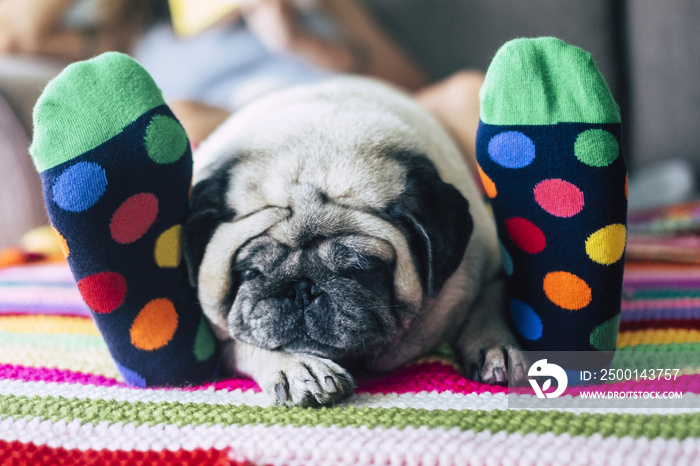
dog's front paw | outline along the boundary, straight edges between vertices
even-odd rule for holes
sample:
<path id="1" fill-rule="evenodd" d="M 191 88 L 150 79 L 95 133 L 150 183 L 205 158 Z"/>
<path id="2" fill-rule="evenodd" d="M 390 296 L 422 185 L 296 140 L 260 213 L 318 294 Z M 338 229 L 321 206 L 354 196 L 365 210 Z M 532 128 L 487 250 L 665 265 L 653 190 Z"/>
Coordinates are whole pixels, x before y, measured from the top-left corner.
<path id="1" fill-rule="evenodd" d="M 529 363 L 525 357 L 518 348 L 512 345 L 504 345 L 500 346 L 489 346 L 466 352 L 463 355 L 464 370 L 469 377 L 476 381 L 492 384 L 500 384 L 507 385 L 510 379 L 512 385 L 519 385 L 523 380 L 526 375 L 529 368 Z"/>
<path id="2" fill-rule="evenodd" d="M 332 405 L 350 396 L 356 386 L 354 378 L 344 369 L 330 360 L 309 355 L 293 354 L 285 357 L 280 366 L 269 372 L 259 383 L 261 387 L 276 404 L 291 407 L 316 407 Z"/>

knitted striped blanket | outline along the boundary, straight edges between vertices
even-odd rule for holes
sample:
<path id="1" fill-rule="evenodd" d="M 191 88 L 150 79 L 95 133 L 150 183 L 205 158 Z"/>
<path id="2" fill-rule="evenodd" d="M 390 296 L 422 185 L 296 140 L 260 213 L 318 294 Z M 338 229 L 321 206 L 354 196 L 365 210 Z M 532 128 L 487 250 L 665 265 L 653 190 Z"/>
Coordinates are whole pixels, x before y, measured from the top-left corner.
<path id="1" fill-rule="evenodd" d="M 632 414 L 622 409 L 531 410 L 509 409 L 505 388 L 476 383 L 462 377 L 447 354 L 436 354 L 389 374 L 361 379 L 355 395 L 348 401 L 330 409 L 288 409 L 271 407 L 255 383 L 246 379 L 231 379 L 208 385 L 176 389 L 134 389 L 123 384 L 65 264 L 39 264 L 0 269 L 0 464 L 278 464 L 301 465 L 382 464 L 400 465 L 503 464 L 700 464 L 700 409 L 641 409 Z M 644 263 L 629 263 L 626 270 L 619 349 L 626 350 L 700 351 L 700 266 Z M 700 391 L 700 373 L 683 373 L 674 387 L 693 399 Z"/>

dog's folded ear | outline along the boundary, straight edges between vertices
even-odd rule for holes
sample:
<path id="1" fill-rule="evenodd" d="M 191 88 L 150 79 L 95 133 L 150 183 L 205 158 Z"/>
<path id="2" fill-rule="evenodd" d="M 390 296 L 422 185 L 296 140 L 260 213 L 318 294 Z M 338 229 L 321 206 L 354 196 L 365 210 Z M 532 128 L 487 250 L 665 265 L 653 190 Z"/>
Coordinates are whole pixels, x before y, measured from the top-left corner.
<path id="1" fill-rule="evenodd" d="M 408 168 L 405 187 L 401 195 L 389 205 L 386 211 L 392 219 L 399 222 L 408 233 L 410 246 L 424 289 L 431 298 L 438 295 L 447 279 L 454 273 L 462 261 L 465 251 L 473 230 L 473 222 L 469 209 L 469 203 L 454 186 L 443 181 L 432 163 L 425 157 L 410 156 L 408 162 Z"/>
<path id="2" fill-rule="evenodd" d="M 196 289 L 199 271 L 207 246 L 218 226 L 223 223 L 232 221 L 236 213 L 226 203 L 226 199 L 231 171 L 236 161 L 232 160 L 219 167 L 207 178 L 199 182 L 193 187 L 189 204 L 189 214 L 183 230 L 183 245 L 185 261 L 187 265 L 190 284 Z"/>

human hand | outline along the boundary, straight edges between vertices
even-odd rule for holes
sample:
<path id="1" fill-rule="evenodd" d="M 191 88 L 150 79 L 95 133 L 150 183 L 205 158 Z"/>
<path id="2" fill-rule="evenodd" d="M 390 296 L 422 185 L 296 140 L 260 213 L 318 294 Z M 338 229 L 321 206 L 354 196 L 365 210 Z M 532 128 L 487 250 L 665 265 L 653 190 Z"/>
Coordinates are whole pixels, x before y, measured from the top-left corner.
<path id="1" fill-rule="evenodd" d="M 309 33 L 299 20 L 299 9 L 296 2 L 288 0 L 242 0 L 241 13 L 245 19 L 247 26 L 261 41 L 268 49 L 278 52 L 296 52 L 299 44 Z"/>
<path id="2" fill-rule="evenodd" d="M 241 14 L 252 32 L 256 34 L 265 46 L 278 53 L 292 53 L 321 68 L 332 71 L 375 76 L 411 90 L 417 90 L 428 82 L 428 76 L 382 29 L 380 25 L 364 7 L 360 1 L 352 0 L 239 0 L 241 4 Z M 322 10 L 323 19 L 328 19 L 333 30 L 330 34 L 314 32 L 306 26 L 304 11 L 312 7 Z M 324 31 L 331 28 L 323 27 Z"/>
<path id="3" fill-rule="evenodd" d="M 325 7 L 321 13 L 327 15 L 330 27 L 328 32 L 322 34 L 307 27 L 308 22 L 304 20 L 304 10 L 311 8 L 321 8 L 324 3 L 317 0 L 243 0 L 241 12 L 249 28 L 269 50 L 274 52 L 295 54 L 322 68 L 334 71 L 349 72 L 361 72 L 365 46 L 362 40 L 350 33 L 343 23 Z"/>

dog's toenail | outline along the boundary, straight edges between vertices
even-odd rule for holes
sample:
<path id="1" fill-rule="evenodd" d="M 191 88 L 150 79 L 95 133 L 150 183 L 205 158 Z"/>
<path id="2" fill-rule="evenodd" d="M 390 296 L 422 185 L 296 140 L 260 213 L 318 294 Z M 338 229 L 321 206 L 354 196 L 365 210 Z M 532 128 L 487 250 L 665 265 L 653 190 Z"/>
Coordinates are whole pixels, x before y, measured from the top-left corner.
<path id="1" fill-rule="evenodd" d="M 524 371 L 522 364 L 518 364 L 515 368 L 514 371 L 515 382 L 522 380 L 523 379 Z"/>
<path id="2" fill-rule="evenodd" d="M 305 380 L 305 385 L 308 391 L 313 394 L 318 394 L 322 392 L 322 391 L 318 383 L 314 380 Z"/>
<path id="3" fill-rule="evenodd" d="M 281 401 L 287 401 L 288 397 L 287 392 L 283 384 L 282 383 L 278 383 L 275 387 L 275 391 L 278 399 Z"/>
<path id="4" fill-rule="evenodd" d="M 493 374 L 496 382 L 498 383 L 503 382 L 506 380 L 504 372 L 502 368 L 498 367 L 493 370 Z"/>

